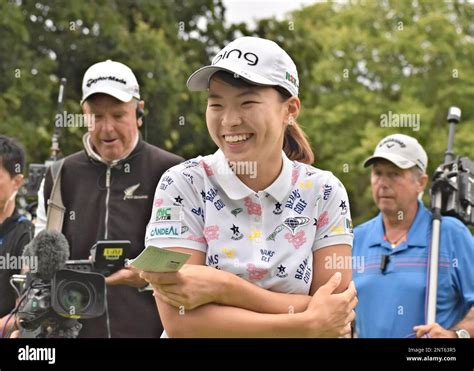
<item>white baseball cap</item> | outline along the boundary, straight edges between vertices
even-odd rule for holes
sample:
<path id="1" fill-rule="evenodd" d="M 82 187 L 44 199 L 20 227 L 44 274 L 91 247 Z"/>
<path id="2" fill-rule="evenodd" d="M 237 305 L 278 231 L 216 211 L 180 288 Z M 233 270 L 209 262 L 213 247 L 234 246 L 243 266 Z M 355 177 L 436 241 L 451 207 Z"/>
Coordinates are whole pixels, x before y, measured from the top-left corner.
<path id="1" fill-rule="evenodd" d="M 82 85 L 82 97 L 81 102 L 81 106 L 87 98 L 93 94 L 102 93 L 112 96 L 123 102 L 128 102 L 134 98 L 140 100 L 139 87 L 136 77 L 129 67 L 121 63 L 110 60 L 106 60 L 95 64 L 88 68 L 88 69 L 84 75 Z"/>
<path id="2" fill-rule="evenodd" d="M 378 159 L 384 159 L 391 162 L 401 169 L 406 169 L 417 166 L 424 172 L 426 172 L 428 161 L 427 153 L 415 138 L 402 134 L 394 134 L 386 137 L 379 142 L 372 156 L 365 160 L 364 167 L 367 167 L 371 165 Z"/>
<path id="3" fill-rule="evenodd" d="M 213 59 L 211 65 L 203 67 L 193 73 L 189 78 L 187 82 L 188 88 L 192 91 L 203 91 L 209 88 L 209 80 L 215 72 L 222 70 L 232 73 L 236 76 L 256 85 L 273 86 L 279 86 L 284 88 L 293 96 L 297 96 L 299 89 L 299 81 L 296 66 L 290 56 L 277 44 L 273 41 L 256 37 L 240 37 L 230 43 L 217 54 Z"/>

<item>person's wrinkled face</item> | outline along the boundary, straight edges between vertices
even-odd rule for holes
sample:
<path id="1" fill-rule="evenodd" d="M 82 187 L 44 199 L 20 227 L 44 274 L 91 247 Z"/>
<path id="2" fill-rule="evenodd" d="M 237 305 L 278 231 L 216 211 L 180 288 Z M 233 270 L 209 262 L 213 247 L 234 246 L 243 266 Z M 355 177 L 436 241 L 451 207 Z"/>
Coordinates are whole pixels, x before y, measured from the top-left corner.
<path id="1" fill-rule="evenodd" d="M 406 210 L 413 204 L 417 202 L 418 194 L 423 191 L 425 184 L 423 178 L 417 179 L 411 169 L 400 169 L 391 162 L 384 160 L 377 160 L 372 167 L 371 178 L 372 196 L 377 206 L 382 213 L 391 214 Z"/>
<path id="2" fill-rule="evenodd" d="M 94 125 L 92 125 L 90 133 L 91 137 L 91 141 L 97 152 L 104 160 L 109 161 L 118 160 L 133 149 L 138 133 L 138 126 L 136 114 L 137 101 L 132 99 L 130 102 L 123 102 L 109 95 L 103 94 L 93 94 L 83 105 L 83 110 L 85 114 L 94 116 Z"/>

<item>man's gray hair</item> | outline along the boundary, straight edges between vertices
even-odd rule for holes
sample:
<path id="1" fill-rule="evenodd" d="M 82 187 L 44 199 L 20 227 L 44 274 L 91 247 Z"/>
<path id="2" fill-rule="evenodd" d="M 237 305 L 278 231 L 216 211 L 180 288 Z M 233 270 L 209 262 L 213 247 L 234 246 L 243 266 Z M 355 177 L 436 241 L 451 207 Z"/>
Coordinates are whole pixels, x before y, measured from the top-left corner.
<path id="1" fill-rule="evenodd" d="M 426 174 L 420 167 L 416 166 L 415 166 L 410 169 L 412 173 L 414 181 L 415 180 L 419 180 L 422 176 Z"/>

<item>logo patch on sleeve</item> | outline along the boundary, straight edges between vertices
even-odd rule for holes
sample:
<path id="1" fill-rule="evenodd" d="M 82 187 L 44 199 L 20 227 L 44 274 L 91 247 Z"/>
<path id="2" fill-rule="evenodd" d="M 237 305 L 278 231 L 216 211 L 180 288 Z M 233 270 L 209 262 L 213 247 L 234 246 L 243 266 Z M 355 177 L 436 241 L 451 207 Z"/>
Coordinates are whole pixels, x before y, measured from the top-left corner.
<path id="1" fill-rule="evenodd" d="M 160 222 L 150 223 L 147 228 L 146 239 L 147 240 L 155 238 L 180 238 L 182 229 L 181 231 L 182 226 L 180 221 L 176 221 L 172 222 Z"/>
<path id="2" fill-rule="evenodd" d="M 181 221 L 182 219 L 182 206 L 163 206 L 165 207 L 161 207 L 154 209 L 153 214 L 154 212 L 154 221 L 156 222 L 167 221 Z"/>

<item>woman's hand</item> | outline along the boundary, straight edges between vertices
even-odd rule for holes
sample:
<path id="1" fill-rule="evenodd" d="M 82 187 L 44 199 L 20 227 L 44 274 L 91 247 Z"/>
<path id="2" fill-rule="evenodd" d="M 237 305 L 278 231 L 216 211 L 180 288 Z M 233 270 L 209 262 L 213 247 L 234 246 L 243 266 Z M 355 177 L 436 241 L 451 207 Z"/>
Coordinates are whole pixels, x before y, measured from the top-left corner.
<path id="1" fill-rule="evenodd" d="M 212 267 L 202 265 L 186 264 L 177 272 L 163 273 L 142 272 L 139 276 L 153 286 L 155 295 L 165 302 L 175 307 L 182 308 L 190 310 L 209 303 L 218 303 L 225 288 L 225 283 L 229 273 L 218 270 Z"/>
<path id="2" fill-rule="evenodd" d="M 328 281 L 316 291 L 311 300 L 306 311 L 302 314 L 306 316 L 308 323 L 308 337 L 341 337 L 351 333 L 351 323 L 355 318 L 355 313 L 354 309 L 357 304 L 356 290 L 353 281 L 346 290 L 339 294 L 333 294 L 341 282 L 341 275 L 338 271 Z"/>

